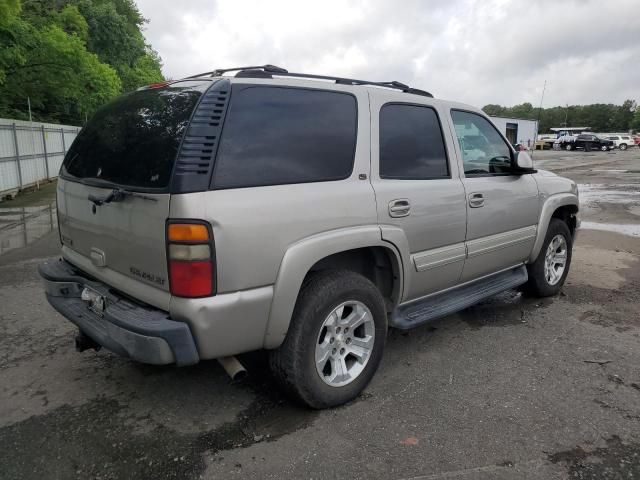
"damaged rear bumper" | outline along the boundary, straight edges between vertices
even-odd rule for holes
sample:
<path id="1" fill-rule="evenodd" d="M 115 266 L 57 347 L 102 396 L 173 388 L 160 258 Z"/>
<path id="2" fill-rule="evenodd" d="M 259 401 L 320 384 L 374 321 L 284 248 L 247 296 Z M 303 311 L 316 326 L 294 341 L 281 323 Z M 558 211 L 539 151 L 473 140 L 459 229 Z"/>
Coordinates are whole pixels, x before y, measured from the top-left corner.
<path id="1" fill-rule="evenodd" d="M 174 363 L 180 366 L 195 364 L 199 361 L 199 355 L 188 324 L 170 319 L 167 312 L 133 302 L 106 285 L 90 278 L 64 259 L 39 264 L 38 271 L 43 280 L 47 299 L 54 308 L 73 323 L 86 335 L 100 345 L 117 354 L 145 363 L 161 365 Z M 99 301 L 93 303 L 88 300 L 89 296 Z"/>

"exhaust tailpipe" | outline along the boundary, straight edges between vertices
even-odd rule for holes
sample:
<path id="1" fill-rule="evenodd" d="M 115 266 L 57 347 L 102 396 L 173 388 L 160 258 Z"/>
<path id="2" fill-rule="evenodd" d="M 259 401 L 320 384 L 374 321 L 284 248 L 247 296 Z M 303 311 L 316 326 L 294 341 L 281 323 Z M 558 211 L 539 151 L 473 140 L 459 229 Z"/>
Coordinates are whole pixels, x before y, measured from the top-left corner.
<path id="1" fill-rule="evenodd" d="M 233 381 L 238 381 L 244 379 L 248 374 L 247 370 L 244 367 L 238 360 L 235 356 L 230 356 L 226 357 L 222 357 L 217 359 L 220 364 L 224 369 L 231 379 Z"/>
<path id="2" fill-rule="evenodd" d="M 75 336 L 75 347 L 76 351 L 81 352 L 86 351 L 84 350 L 92 349 L 96 351 L 100 350 L 103 347 L 81 331 Z"/>

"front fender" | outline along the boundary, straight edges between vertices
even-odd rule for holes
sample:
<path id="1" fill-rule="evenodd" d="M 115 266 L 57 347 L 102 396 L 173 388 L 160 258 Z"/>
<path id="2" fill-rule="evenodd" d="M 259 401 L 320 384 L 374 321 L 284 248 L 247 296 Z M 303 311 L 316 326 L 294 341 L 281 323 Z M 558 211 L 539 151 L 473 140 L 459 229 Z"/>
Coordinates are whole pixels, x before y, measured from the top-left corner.
<path id="1" fill-rule="evenodd" d="M 576 194 L 566 192 L 568 193 L 560 193 L 549 196 L 544 202 L 541 209 L 536 237 L 533 248 L 528 260 L 529 263 L 534 262 L 538 256 L 545 238 L 550 221 L 554 212 L 559 208 L 563 206 L 571 205 L 579 207 L 579 201 Z"/>
<path id="2" fill-rule="evenodd" d="M 359 248 L 374 247 L 384 247 L 395 255 L 396 261 L 401 269 L 402 264 L 398 251 L 388 243 L 382 240 L 379 226 L 371 225 L 333 230 L 312 236 L 299 241 L 291 245 L 284 254 L 278 273 L 274 287 L 274 294 L 264 338 L 264 348 L 271 349 L 279 347 L 284 340 L 291 320 L 297 297 L 305 277 L 314 264 L 326 257 L 338 253 Z"/>

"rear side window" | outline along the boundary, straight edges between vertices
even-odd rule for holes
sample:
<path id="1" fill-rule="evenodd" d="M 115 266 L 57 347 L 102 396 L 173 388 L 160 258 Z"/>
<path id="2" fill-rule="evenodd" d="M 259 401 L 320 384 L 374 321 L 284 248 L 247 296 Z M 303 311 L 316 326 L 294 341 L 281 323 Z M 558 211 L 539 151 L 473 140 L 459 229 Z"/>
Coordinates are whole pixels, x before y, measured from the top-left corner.
<path id="1" fill-rule="evenodd" d="M 178 148 L 193 111 L 204 91 L 212 84 L 208 81 L 182 81 L 164 87 L 140 90 L 119 97 L 97 111 L 75 140 L 65 158 L 61 175 L 88 182 L 105 182 L 134 189 L 165 189 L 169 183 Z"/>
<path id="2" fill-rule="evenodd" d="M 236 86 L 233 91 L 216 161 L 213 182 L 213 188 L 233 188 L 339 180 L 349 177 L 353 168 L 357 131 L 357 112 L 356 99 L 350 94 L 318 90 L 274 87 Z"/>
<path id="3" fill-rule="evenodd" d="M 428 107 L 404 104 L 387 104 L 382 107 L 380 113 L 380 177 L 388 179 L 426 179 L 445 178 L 449 176 L 448 163 L 440 124 L 436 113 L 433 109 Z"/>

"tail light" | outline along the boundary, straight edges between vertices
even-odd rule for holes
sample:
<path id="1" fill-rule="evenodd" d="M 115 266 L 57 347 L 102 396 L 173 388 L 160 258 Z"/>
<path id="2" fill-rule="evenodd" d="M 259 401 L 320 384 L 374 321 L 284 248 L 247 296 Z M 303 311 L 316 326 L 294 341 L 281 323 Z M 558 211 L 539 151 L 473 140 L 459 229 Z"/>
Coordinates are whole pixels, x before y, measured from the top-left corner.
<path id="1" fill-rule="evenodd" d="M 172 221 L 167 224 L 167 251 L 171 294 L 176 296 L 192 298 L 211 296 L 215 294 L 215 281 L 214 248 L 212 232 L 208 224 L 202 223 L 185 223 Z"/>

